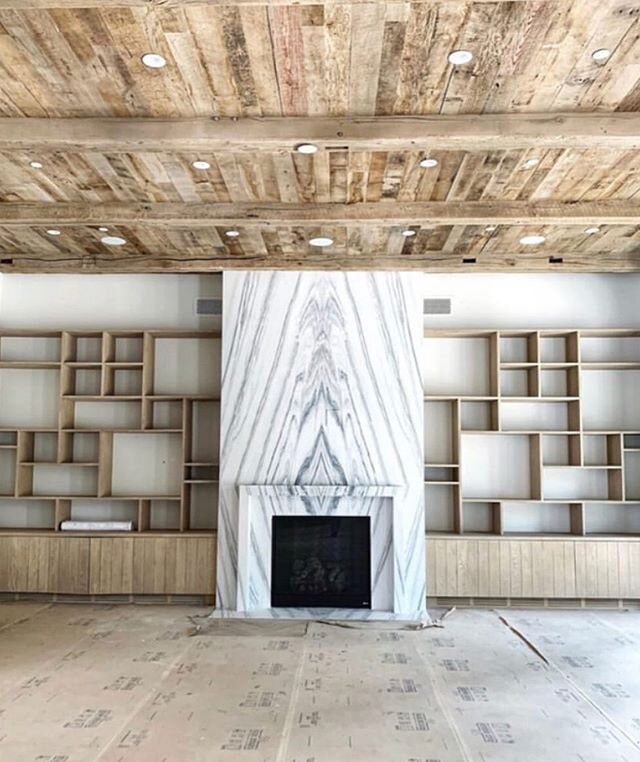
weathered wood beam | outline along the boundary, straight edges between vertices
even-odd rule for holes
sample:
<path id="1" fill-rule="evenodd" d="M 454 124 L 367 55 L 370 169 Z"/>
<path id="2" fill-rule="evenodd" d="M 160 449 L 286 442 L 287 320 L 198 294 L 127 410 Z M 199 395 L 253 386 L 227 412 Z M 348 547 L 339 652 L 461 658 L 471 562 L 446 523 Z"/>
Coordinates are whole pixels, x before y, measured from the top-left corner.
<path id="1" fill-rule="evenodd" d="M 130 7 L 163 8 L 176 8 L 192 6 L 216 6 L 225 5 L 229 6 L 246 5 L 283 5 L 285 0 L 0 0 L 0 9 L 19 10 L 47 9 L 60 8 L 66 9 L 83 8 L 107 8 Z M 453 5 L 468 2 L 468 0 L 411 0 L 421 4 L 445 4 Z M 515 2 L 548 2 L 548 0 L 473 0 L 477 3 Z M 373 0 L 331 0 L 331 4 L 350 4 L 371 3 Z M 318 0 L 295 0 L 295 5 L 318 5 Z M 406 2 L 406 0 L 383 0 L 387 2 Z"/>
<path id="2" fill-rule="evenodd" d="M 375 252 L 366 256 L 355 256 L 339 252 L 329 255 L 318 255 L 291 257 L 247 256 L 221 255 L 213 251 L 210 257 L 174 257 L 160 254 L 151 256 L 137 254 L 119 257 L 108 255 L 59 255 L 54 257 L 18 252 L 0 258 L 0 273 L 164 273 L 168 272 L 197 273 L 216 272 L 231 269 L 308 270 L 379 270 L 433 272 L 591 272 L 640 272 L 640 254 L 633 256 L 613 256 L 609 253 L 593 253 L 586 254 L 569 253 L 558 255 L 561 261 L 550 263 L 548 253 L 535 256 L 519 257 L 510 252 L 492 252 L 490 256 L 479 256 L 468 263 L 461 256 L 442 251 L 430 251 L 422 254 L 390 256 L 384 252 Z"/>
<path id="3" fill-rule="evenodd" d="M 370 150 L 383 151 L 406 150 L 426 152 L 437 150 L 505 150 L 535 148 L 615 148 L 627 150 L 640 148 L 640 112 L 617 113 L 513 114 L 358 117 L 240 118 L 152 119 L 106 118 L 0 118 L 0 150 L 29 150 L 36 156 L 53 151 L 84 151 L 129 152 L 148 151 L 223 152 L 290 151 L 301 142 L 311 142 L 326 150 Z"/>
<path id="4" fill-rule="evenodd" d="M 351 226 L 436 225 L 560 225 L 640 225 L 640 205 L 633 201 L 604 201 L 565 203 L 554 201 L 470 201 L 406 202 L 384 201 L 373 203 L 338 204 L 282 203 L 115 203 L 99 205 L 86 203 L 0 203 L 0 225 L 26 227 L 45 225 L 72 226 L 85 225 L 137 225 L 167 228 L 203 228 L 229 225 L 266 227 L 287 225 L 298 226 L 313 226 L 343 224 Z"/>

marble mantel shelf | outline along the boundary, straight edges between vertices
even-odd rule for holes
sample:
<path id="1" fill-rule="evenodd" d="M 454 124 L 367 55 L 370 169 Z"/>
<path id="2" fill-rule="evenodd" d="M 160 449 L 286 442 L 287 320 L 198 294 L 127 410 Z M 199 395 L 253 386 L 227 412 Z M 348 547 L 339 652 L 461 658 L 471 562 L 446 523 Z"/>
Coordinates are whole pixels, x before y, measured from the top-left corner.
<path id="1" fill-rule="evenodd" d="M 337 497 L 360 498 L 391 497 L 397 497 L 402 494 L 403 488 L 398 486 L 390 485 L 294 485 L 279 484 L 275 485 L 239 485 L 240 489 L 248 496 L 257 497 L 275 496 L 280 497 Z"/>

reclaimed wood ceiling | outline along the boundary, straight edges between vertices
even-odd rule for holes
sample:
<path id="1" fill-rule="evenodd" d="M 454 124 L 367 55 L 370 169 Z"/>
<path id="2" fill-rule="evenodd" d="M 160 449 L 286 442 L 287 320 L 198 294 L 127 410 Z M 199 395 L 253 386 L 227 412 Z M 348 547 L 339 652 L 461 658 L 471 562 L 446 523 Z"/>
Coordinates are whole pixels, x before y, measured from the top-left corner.
<path id="1" fill-rule="evenodd" d="M 640 268 L 640 218 L 628 210 L 640 193 L 640 0 L 443 0 L 300 3 L 189 0 L 152 3 L 141 0 L 0 0 L 0 127 L 16 134 L 0 141 L 0 271 L 202 271 L 232 267 L 391 268 L 429 270 L 634 270 Z M 162 149 L 139 140 L 124 146 L 113 139 L 115 120 L 165 120 L 179 136 L 181 120 L 205 119 L 211 130 L 236 118 L 239 136 L 245 121 L 274 117 L 266 126 L 276 137 L 302 117 L 336 120 L 335 139 L 311 157 L 295 153 L 295 142 L 224 145 Z M 404 116 L 449 120 L 459 137 L 455 149 L 445 147 L 442 139 L 385 148 L 396 126 L 385 119 Z M 194 225 L 190 205 L 210 203 L 215 224 L 215 205 L 257 203 L 273 209 L 274 221 L 248 224 L 245 212 L 226 224 Z M 489 149 L 480 144 L 474 114 L 491 124 L 494 115 L 530 115 L 544 125 L 546 140 L 511 135 L 508 118 Z M 105 132 L 104 145 L 60 145 L 23 137 L 43 121 L 60 129 L 61 141 L 87 119 Z M 363 217 L 318 223 L 296 207 L 295 224 L 278 222 L 281 205 L 323 204 L 362 205 Z M 150 225 L 141 214 L 113 223 L 108 212 L 113 204 L 184 204 L 184 221 L 172 208 L 171 225 Z M 627 137 L 613 143 L 608 122 L 587 140 L 561 136 L 569 113 L 580 119 L 626 117 Z M 482 211 L 484 224 L 444 224 L 463 202 L 493 202 L 497 219 L 503 202 L 519 202 L 517 215 L 494 226 L 490 207 Z M 104 208 L 104 225 L 128 242 L 119 248 L 104 247 L 96 223 L 56 222 L 55 212 L 80 203 L 95 215 Z M 370 205 L 398 205 L 402 202 L 439 202 L 432 219 L 380 220 Z M 363 117 L 379 121 L 379 140 L 372 147 L 356 143 L 338 120 Z M 535 204 L 548 200 L 566 206 L 566 220 L 557 209 L 550 224 Z M 454 68 L 446 58 L 456 48 L 474 52 L 472 63 Z M 570 206 L 591 201 L 592 222 L 571 219 Z M 167 67 L 151 71 L 140 58 L 151 50 L 167 58 Z M 23 204 L 36 204 L 39 217 L 27 225 L 19 222 Z M 335 245 L 321 250 L 308 246 L 310 236 L 332 236 Z M 543 246 L 522 246 L 520 236 L 535 233 L 547 237 Z M 602 47 L 613 51 L 608 61 L 595 62 L 591 54 Z M 437 168 L 423 169 L 418 163 L 427 155 L 438 160 Z M 191 167 L 196 158 L 211 164 L 204 172 Z M 54 222 L 62 234 L 52 237 L 45 232 Z M 224 235 L 231 226 L 241 234 L 232 240 Z M 407 225 L 417 232 L 412 238 L 401 235 Z M 587 227 L 600 226 L 599 234 L 585 235 Z M 615 203 L 625 206 L 616 219 Z"/>

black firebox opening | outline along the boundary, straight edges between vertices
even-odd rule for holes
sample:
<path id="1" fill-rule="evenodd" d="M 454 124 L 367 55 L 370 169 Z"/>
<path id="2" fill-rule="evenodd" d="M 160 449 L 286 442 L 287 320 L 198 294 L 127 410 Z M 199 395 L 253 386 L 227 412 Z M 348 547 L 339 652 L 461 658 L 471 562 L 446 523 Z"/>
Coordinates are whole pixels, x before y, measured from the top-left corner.
<path id="1" fill-rule="evenodd" d="M 370 517 L 286 516 L 273 516 L 272 521 L 272 553 L 271 606 L 276 607 L 302 607 L 371 608 Z"/>

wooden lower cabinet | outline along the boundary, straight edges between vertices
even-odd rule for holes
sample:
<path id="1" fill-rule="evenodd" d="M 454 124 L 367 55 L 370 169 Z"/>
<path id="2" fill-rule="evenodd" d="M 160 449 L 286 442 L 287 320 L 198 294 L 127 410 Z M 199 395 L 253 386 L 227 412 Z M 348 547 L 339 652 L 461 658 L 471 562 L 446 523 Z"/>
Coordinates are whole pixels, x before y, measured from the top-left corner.
<path id="1" fill-rule="evenodd" d="M 0 536 L 0 592 L 99 595 L 194 595 L 213 596 L 215 589 L 215 535 L 169 535 L 149 537 L 83 537 L 24 534 Z"/>
<path id="2" fill-rule="evenodd" d="M 426 543 L 428 597 L 492 598 L 501 599 L 591 599 L 640 600 L 640 537 L 628 537 L 568 539 L 560 537 L 535 538 L 476 538 L 449 536 L 439 537 L 430 535 Z"/>
<path id="3" fill-rule="evenodd" d="M 90 544 L 89 538 L 81 537 L 20 536 L 0 536 L 0 592 L 83 594 L 88 592 Z"/>

